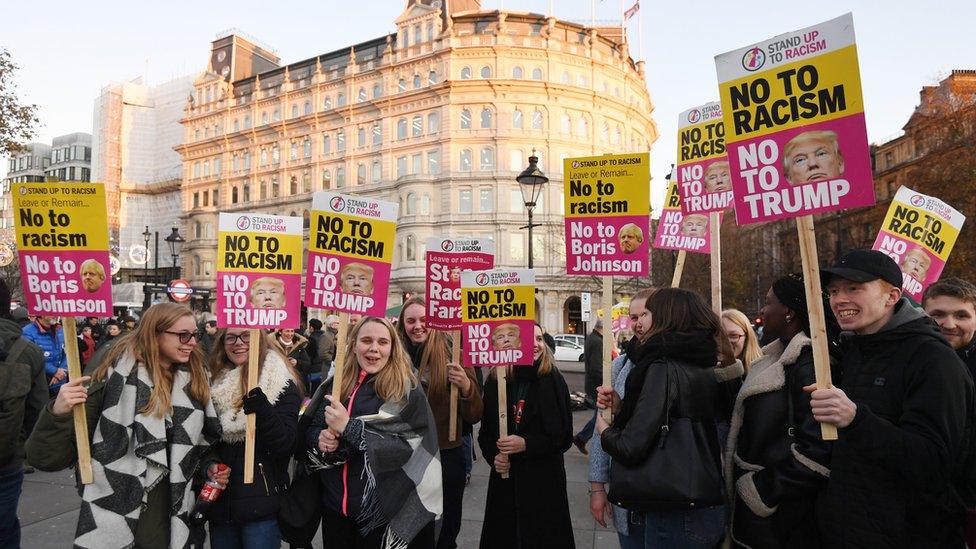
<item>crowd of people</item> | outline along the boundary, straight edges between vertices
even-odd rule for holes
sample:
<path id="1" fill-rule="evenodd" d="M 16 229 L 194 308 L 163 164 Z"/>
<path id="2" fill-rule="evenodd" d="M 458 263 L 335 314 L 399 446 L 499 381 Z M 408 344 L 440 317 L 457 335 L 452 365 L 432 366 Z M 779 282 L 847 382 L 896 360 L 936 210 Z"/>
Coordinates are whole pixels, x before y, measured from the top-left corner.
<path id="1" fill-rule="evenodd" d="M 343 343 L 337 341 L 339 317 L 309 320 L 307 331 L 220 329 L 179 304 L 154 304 L 139 318 L 106 323 L 86 318 L 76 335 L 85 375 L 69 380 L 62 328 L 50 317 L 15 320 L 6 286 L 0 280 L 0 387 L 5 387 L 0 418 L 0 547 L 20 546 L 17 504 L 25 470 L 62 470 L 77 463 L 72 409 L 82 405 L 87 416 L 94 483 L 79 486 L 82 502 L 75 537 L 76 547 L 201 547 L 206 535 L 212 548 L 310 546 L 317 531 L 328 548 L 456 548 L 475 441 L 490 470 L 480 543 L 481 548 L 575 548 L 564 455 L 574 444 L 589 456 L 589 508 L 596 522 L 616 530 L 622 548 L 723 547 L 973 547 L 976 494 L 976 286 L 957 278 L 930 285 L 920 305 L 902 296 L 900 267 L 881 252 L 854 251 L 820 274 L 825 289 L 826 333 L 812 323 L 805 283 L 799 275 L 782 276 L 769 287 L 761 313 L 761 337 L 741 311 L 714 312 L 696 292 L 675 288 L 645 289 L 632 296 L 629 311 L 634 334 L 612 363 L 610 385 L 587 375 L 587 395 L 598 409 L 590 424 L 574 435 L 569 389 L 553 358 L 554 340 L 536 323 L 532 363 L 508 368 L 503 392 L 495 369 L 483 372 L 458 363 L 450 336 L 426 327 L 424 299 L 410 298 L 395 321 L 373 317 L 355 318 Z M 828 342 L 832 384 L 818 387 L 812 340 L 821 336 Z M 223 489 L 201 525 L 190 516 L 204 481 Z M 254 480 L 245 483 L 245 431 L 249 414 L 255 416 Z M 603 326 L 586 341 L 585 362 L 601 365 Z M 247 389 L 250 346 L 257 346 L 258 384 Z M 346 346 L 339 385 L 333 393 L 337 342 Z M 504 393 L 507 425 L 499 425 L 499 400 Z M 838 439 L 824 440 L 822 425 L 835 426 Z M 458 398 L 452 425 L 451 393 Z"/>

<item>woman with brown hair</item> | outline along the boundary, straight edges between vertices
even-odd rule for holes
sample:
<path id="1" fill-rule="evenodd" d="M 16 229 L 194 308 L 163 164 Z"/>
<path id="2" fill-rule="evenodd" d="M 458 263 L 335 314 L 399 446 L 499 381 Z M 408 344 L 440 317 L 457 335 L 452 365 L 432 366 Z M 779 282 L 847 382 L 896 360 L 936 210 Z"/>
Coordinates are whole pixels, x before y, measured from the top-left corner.
<path id="1" fill-rule="evenodd" d="M 471 424 L 480 422 L 483 410 L 482 395 L 473 368 L 462 368 L 459 364 L 450 362 L 451 345 L 443 332 L 428 330 L 426 324 L 426 300 L 418 296 L 410 299 L 403 305 L 396 328 L 399 337 L 410 358 L 424 389 L 436 423 L 443 483 L 444 513 L 437 545 L 437 549 L 452 549 L 456 547 L 456 538 L 460 530 L 465 482 L 465 455 L 461 437 L 463 422 Z M 456 437 L 450 441 L 450 405 L 451 385 L 458 388 L 458 410 L 455 427 Z"/>
<path id="2" fill-rule="evenodd" d="M 229 473 L 219 474 L 216 463 L 209 463 L 207 470 L 211 478 L 227 484 L 227 488 L 209 511 L 211 546 L 215 549 L 258 548 L 278 548 L 282 542 L 277 520 L 280 496 L 289 485 L 287 466 L 295 445 L 298 414 L 302 399 L 300 375 L 270 340 L 271 336 L 257 330 L 258 341 L 252 341 L 249 329 L 229 328 L 218 331 L 210 362 L 210 368 L 213 380 L 211 394 L 222 428 L 221 440 L 215 444 L 217 461 L 229 467 Z M 256 415 L 254 483 L 244 484 L 244 446 L 247 413 Z M 259 363 L 258 385 L 247 391 L 249 349 L 251 345 L 258 345 Z"/>
<path id="3" fill-rule="evenodd" d="M 508 417 L 508 436 L 500 438 L 498 412 L 490 413 L 483 417 L 478 439 L 485 460 L 492 465 L 480 543 L 481 549 L 539 548 L 566 549 L 575 547 L 573 532 L 568 503 L 564 454 L 572 444 L 573 426 L 567 385 L 557 368 L 550 348 L 546 345 L 542 328 L 537 322 L 534 329 L 533 365 L 508 367 L 506 382 Z M 494 368 L 486 381 L 484 401 L 488 410 L 497 411 L 499 394 Z"/>
<path id="4" fill-rule="evenodd" d="M 190 309 L 182 305 L 165 303 L 148 308 L 137 327 L 116 341 L 92 376 L 79 377 L 64 385 L 56 398 L 44 409 L 27 444 L 28 461 L 40 470 L 55 471 L 72 466 L 77 460 L 71 409 L 76 405 L 84 405 L 90 432 L 94 483 L 81 486 L 82 504 L 74 543 L 76 547 L 186 547 L 193 542 L 186 518 L 194 500 L 190 485 L 205 453 L 220 436 L 220 427 L 210 397 L 209 380 L 202 355 L 196 347 L 196 321 Z"/>
<path id="5" fill-rule="evenodd" d="M 719 319 L 698 294 L 678 288 L 663 288 L 654 292 L 646 301 L 649 323 L 646 338 L 627 355 L 634 365 L 625 382 L 625 396 L 621 401 L 610 387 L 598 388 L 598 407 L 612 409 L 615 414 L 611 428 L 600 414 L 597 423 L 603 449 L 611 458 L 608 501 L 630 511 L 634 521 L 643 524 L 643 547 L 714 547 L 724 535 L 725 511 L 715 405 L 718 386 L 714 371 L 717 356 L 726 365 L 735 362 L 728 339 L 722 331 Z"/>
<path id="6" fill-rule="evenodd" d="M 342 367 L 342 383 L 338 402 L 327 395 L 314 413 L 311 425 L 304 434 L 310 470 L 317 471 L 322 490 L 323 518 L 323 546 L 336 549 L 393 547 L 434 548 L 434 521 L 442 512 L 441 472 L 434 418 L 408 356 L 391 323 L 383 318 L 364 317 L 352 330 L 347 341 L 350 347 Z M 331 391 L 332 377 L 324 390 Z"/>

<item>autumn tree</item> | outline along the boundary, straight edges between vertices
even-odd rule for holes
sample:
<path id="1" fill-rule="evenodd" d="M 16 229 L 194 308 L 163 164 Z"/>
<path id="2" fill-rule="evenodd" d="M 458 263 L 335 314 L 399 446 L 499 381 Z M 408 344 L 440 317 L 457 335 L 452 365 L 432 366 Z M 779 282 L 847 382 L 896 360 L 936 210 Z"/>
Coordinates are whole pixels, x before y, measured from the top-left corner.
<path id="1" fill-rule="evenodd" d="M 21 150 L 34 137 L 39 120 L 37 114 L 38 107 L 33 104 L 21 104 L 16 94 L 16 85 L 14 81 L 14 74 L 18 67 L 14 64 L 8 51 L 0 47 L 0 156 L 5 156 Z"/>

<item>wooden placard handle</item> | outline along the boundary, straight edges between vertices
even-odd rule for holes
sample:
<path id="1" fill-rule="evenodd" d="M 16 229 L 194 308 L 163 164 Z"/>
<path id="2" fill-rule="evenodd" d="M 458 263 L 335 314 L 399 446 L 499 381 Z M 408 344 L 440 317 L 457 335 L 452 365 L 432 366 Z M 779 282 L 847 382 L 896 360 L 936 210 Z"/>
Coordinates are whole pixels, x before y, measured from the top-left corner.
<path id="1" fill-rule="evenodd" d="M 819 389 L 832 387 L 828 342 L 822 297 L 822 288 L 820 279 L 816 238 L 813 217 L 808 215 L 796 218 L 807 304 L 809 315 L 811 336 L 814 359 L 816 384 Z M 828 423 L 821 423 L 821 433 L 823 440 L 837 440 L 838 434 L 836 426 Z"/>
<path id="2" fill-rule="evenodd" d="M 244 484 L 251 484 L 254 480 L 256 429 L 256 414 L 246 414 L 245 446 L 243 479 Z M 249 343 L 247 374 L 247 386 L 248 392 L 258 385 L 260 365 L 260 338 L 264 336 L 262 330 L 258 329 L 248 329 Z"/>
<path id="3" fill-rule="evenodd" d="M 507 386 L 506 382 L 507 366 L 496 366 L 495 368 L 498 391 L 498 410 L 499 432 L 499 439 L 508 436 L 508 430 L 507 419 L 508 415 L 507 396 Z M 504 479 L 509 478 L 509 473 L 499 475 Z"/>
<path id="4" fill-rule="evenodd" d="M 458 387 L 450 383 L 450 414 L 449 441 L 454 441 L 457 439 L 458 407 L 458 400 L 459 396 Z M 451 362 L 460 364 L 460 331 L 455 330 L 451 332 L 452 343 Z"/>
<path id="5" fill-rule="evenodd" d="M 332 400 L 335 404 L 340 402 L 344 371 L 344 363 L 347 350 L 346 339 L 349 326 L 349 313 L 342 311 L 339 315 L 339 326 L 336 338 L 336 350 L 334 360 L 334 368 L 332 392 Z"/>
<path id="6" fill-rule="evenodd" d="M 709 212 L 710 244 L 710 263 L 711 285 L 711 301 L 713 310 L 717 315 L 721 316 L 722 310 L 722 290 L 721 267 L 721 220 L 719 212 Z"/>
<path id="7" fill-rule="evenodd" d="M 687 250 L 678 250 L 675 267 L 670 287 L 675 288 L 679 287 L 682 276 L 687 254 Z"/>
<path id="8" fill-rule="evenodd" d="M 93 475 L 86 409 L 84 404 L 79 404 L 72 407 L 73 422 L 78 460 L 77 468 L 82 484 L 91 484 L 93 480 Z M 82 376 L 82 371 L 78 347 L 76 317 L 63 317 L 62 322 L 62 327 L 64 338 L 64 349 L 67 359 L 69 380 L 78 378 Z"/>
<path id="9" fill-rule="evenodd" d="M 611 381 L 612 352 L 613 344 L 612 319 L 613 297 L 613 276 L 603 276 L 602 299 L 602 307 L 604 311 L 603 325 L 602 350 L 602 385 L 605 387 L 611 387 Z M 608 408 L 602 411 L 603 416 L 608 424 L 612 424 L 612 410 Z"/>

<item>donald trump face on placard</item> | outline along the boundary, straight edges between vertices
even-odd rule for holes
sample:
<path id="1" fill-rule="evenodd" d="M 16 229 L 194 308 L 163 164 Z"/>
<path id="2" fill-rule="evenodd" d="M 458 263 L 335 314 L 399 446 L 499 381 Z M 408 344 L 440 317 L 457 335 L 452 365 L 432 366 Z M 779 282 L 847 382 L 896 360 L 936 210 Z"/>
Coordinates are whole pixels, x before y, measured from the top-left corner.
<path id="1" fill-rule="evenodd" d="M 707 192 L 714 192 L 727 191 L 732 189 L 729 163 L 727 160 L 719 160 L 709 164 L 704 173 L 704 184 Z"/>
<path id="2" fill-rule="evenodd" d="M 353 294 L 369 296 L 373 294 L 374 289 L 373 285 L 374 271 L 373 267 L 359 262 L 345 264 L 340 271 L 340 287 L 343 292 Z"/>
<path id="3" fill-rule="evenodd" d="M 833 179 L 843 176 L 844 171 L 844 159 L 839 146 L 837 135 L 834 131 L 809 131 L 797 135 L 786 144 L 783 150 L 783 164 L 785 177 L 792 184 Z"/>
<path id="4" fill-rule="evenodd" d="M 704 237 L 706 232 L 707 222 L 707 217 L 702 214 L 691 214 L 683 217 L 683 218 L 680 224 L 680 234 L 684 236 L 695 237 Z"/>
<path id="5" fill-rule="evenodd" d="M 496 350 L 518 349 L 521 347 L 520 332 L 518 325 L 510 323 L 497 325 L 491 334 L 492 347 Z"/>
<path id="6" fill-rule="evenodd" d="M 924 282 L 927 276 L 927 273 L 931 263 L 930 257 L 920 248 L 912 248 L 906 252 L 902 259 L 901 266 L 902 272 L 911 276 L 920 282 Z"/>
<path id="7" fill-rule="evenodd" d="M 255 280 L 252 284 L 250 290 L 250 304 L 255 308 L 261 308 L 280 309 L 285 307 L 284 282 L 280 279 L 272 277 L 262 277 Z"/>

